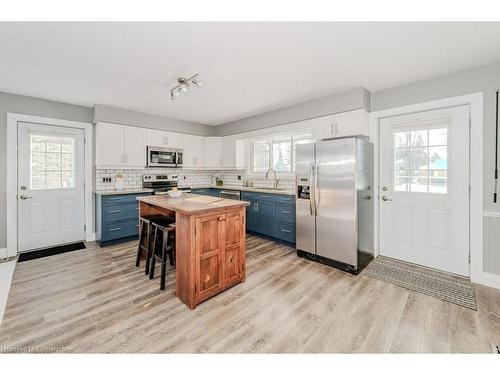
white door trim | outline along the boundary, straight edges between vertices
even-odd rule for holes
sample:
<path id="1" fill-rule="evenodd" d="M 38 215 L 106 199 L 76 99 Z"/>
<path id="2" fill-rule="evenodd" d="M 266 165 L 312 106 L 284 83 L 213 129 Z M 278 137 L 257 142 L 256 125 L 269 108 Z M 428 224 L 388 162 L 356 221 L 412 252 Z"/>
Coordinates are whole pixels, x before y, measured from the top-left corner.
<path id="1" fill-rule="evenodd" d="M 93 187 L 93 125 L 89 123 L 49 118 L 13 113 L 7 113 L 7 185 L 6 189 L 7 193 L 7 256 L 16 256 L 18 252 L 17 223 L 17 162 L 18 122 L 24 122 L 84 129 L 85 143 L 84 147 L 85 157 L 85 185 L 84 189 L 85 219 L 85 227 L 86 225 L 85 238 L 86 241 L 95 241 L 93 213 L 93 196 L 92 198 Z"/>
<path id="2" fill-rule="evenodd" d="M 471 122 L 470 141 L 470 182 L 471 186 L 470 207 L 470 275 L 471 281 L 481 284 L 500 289 L 500 276 L 491 274 L 483 271 L 483 143 L 483 92 L 415 104 L 370 113 L 370 139 L 374 146 L 374 184 L 375 196 L 379 197 L 379 123 L 381 119 L 389 117 L 462 105 L 469 105 Z M 379 203 L 375 205 L 374 232 L 375 256 L 379 255 Z"/>

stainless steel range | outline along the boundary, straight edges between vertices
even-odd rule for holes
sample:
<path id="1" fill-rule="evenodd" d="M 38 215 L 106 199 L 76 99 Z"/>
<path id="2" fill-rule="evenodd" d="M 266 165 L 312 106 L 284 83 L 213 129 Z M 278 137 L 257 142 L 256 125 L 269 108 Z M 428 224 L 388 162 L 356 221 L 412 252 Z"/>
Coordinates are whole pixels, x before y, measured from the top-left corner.
<path id="1" fill-rule="evenodd" d="M 178 187 L 178 176 L 173 174 L 172 175 L 160 174 L 156 175 L 154 174 L 149 174 L 147 175 L 143 175 L 142 182 L 143 188 L 148 189 L 153 189 L 154 194 L 158 195 L 165 194 L 174 187 Z M 191 188 L 185 187 L 187 188 L 179 188 L 177 189 L 186 192 L 191 192 Z"/>

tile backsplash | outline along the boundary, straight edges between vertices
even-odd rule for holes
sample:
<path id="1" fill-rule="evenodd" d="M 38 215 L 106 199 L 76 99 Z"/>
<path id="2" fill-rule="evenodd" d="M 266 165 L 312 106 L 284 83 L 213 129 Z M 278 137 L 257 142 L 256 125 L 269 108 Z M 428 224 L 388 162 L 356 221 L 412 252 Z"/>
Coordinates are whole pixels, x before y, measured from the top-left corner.
<path id="1" fill-rule="evenodd" d="M 273 187 L 273 174 L 267 179 L 261 176 L 248 175 L 243 171 L 213 170 L 186 170 L 180 169 L 176 170 L 172 170 L 148 168 L 149 169 L 96 169 L 96 180 L 95 191 L 111 191 L 115 190 L 115 179 L 117 174 L 122 174 L 125 182 L 125 189 L 138 189 L 142 188 L 142 174 L 158 174 L 177 175 L 179 180 L 179 187 L 189 187 L 193 188 L 215 184 L 215 176 L 218 175 L 222 180 L 225 186 L 243 186 L 244 181 L 252 181 L 255 187 Z M 295 177 L 292 174 L 287 176 L 278 176 L 279 181 L 279 187 L 289 190 L 293 190 L 295 181 Z M 111 182 L 103 182 L 103 178 L 110 178 Z M 241 179 L 237 178 L 241 175 Z"/>

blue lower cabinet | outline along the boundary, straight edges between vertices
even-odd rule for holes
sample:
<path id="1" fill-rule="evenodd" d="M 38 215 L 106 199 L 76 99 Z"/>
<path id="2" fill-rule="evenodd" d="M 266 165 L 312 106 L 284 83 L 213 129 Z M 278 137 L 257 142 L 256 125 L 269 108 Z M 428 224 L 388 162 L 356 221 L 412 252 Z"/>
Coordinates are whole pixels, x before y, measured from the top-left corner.
<path id="1" fill-rule="evenodd" d="M 206 195 L 210 196 L 219 197 L 219 190 L 215 188 L 201 188 L 199 189 L 192 189 L 191 191 L 193 194 Z"/>
<path id="2" fill-rule="evenodd" d="M 248 201 L 250 204 L 246 209 L 246 229 L 253 232 L 275 238 L 295 244 L 295 224 L 296 220 L 295 213 L 295 200 L 293 196 L 255 193 L 253 192 L 242 192 L 242 200 Z"/>
<path id="3" fill-rule="evenodd" d="M 291 223 L 295 223 L 296 219 L 295 210 L 295 205 L 277 203 L 276 206 L 276 220 L 282 222 Z"/>
<path id="4" fill-rule="evenodd" d="M 255 232 L 259 232 L 258 217 L 256 209 L 256 202 L 254 201 L 249 201 L 250 205 L 246 207 L 246 229 Z"/>
<path id="5" fill-rule="evenodd" d="M 295 243 L 296 241 L 295 223 L 291 223 L 279 222 L 277 224 L 276 230 L 275 237 L 288 242 Z"/>
<path id="6" fill-rule="evenodd" d="M 102 195 L 96 195 L 96 240 L 102 247 L 109 241 L 113 241 L 138 235 L 139 223 L 138 219 L 139 211 L 139 203 L 136 198 L 139 196 L 150 195 L 150 193 L 143 193 L 139 194 Z"/>
<path id="7" fill-rule="evenodd" d="M 275 202 L 263 201 L 261 200 L 257 202 L 257 214 L 259 221 L 259 228 L 258 232 L 269 236 L 273 236 L 275 232 L 275 209 L 276 205 Z"/>
<path id="8" fill-rule="evenodd" d="M 138 236 L 139 223 L 137 217 L 136 219 L 127 221 L 114 222 L 108 223 L 103 225 L 102 235 L 101 237 L 101 242 L 106 241 L 114 240 L 134 236 Z"/>

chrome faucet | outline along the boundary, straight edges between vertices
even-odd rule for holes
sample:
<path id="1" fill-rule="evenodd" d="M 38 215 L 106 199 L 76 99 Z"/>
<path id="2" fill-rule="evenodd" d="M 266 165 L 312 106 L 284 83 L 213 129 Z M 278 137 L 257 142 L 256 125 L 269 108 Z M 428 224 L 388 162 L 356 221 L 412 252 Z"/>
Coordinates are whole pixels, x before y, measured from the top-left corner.
<path id="1" fill-rule="evenodd" d="M 274 188 L 276 189 L 278 188 L 279 180 L 276 175 L 276 170 L 272 168 L 271 168 L 267 170 L 265 177 L 267 179 L 269 175 L 269 172 L 272 171 L 274 172 Z"/>

